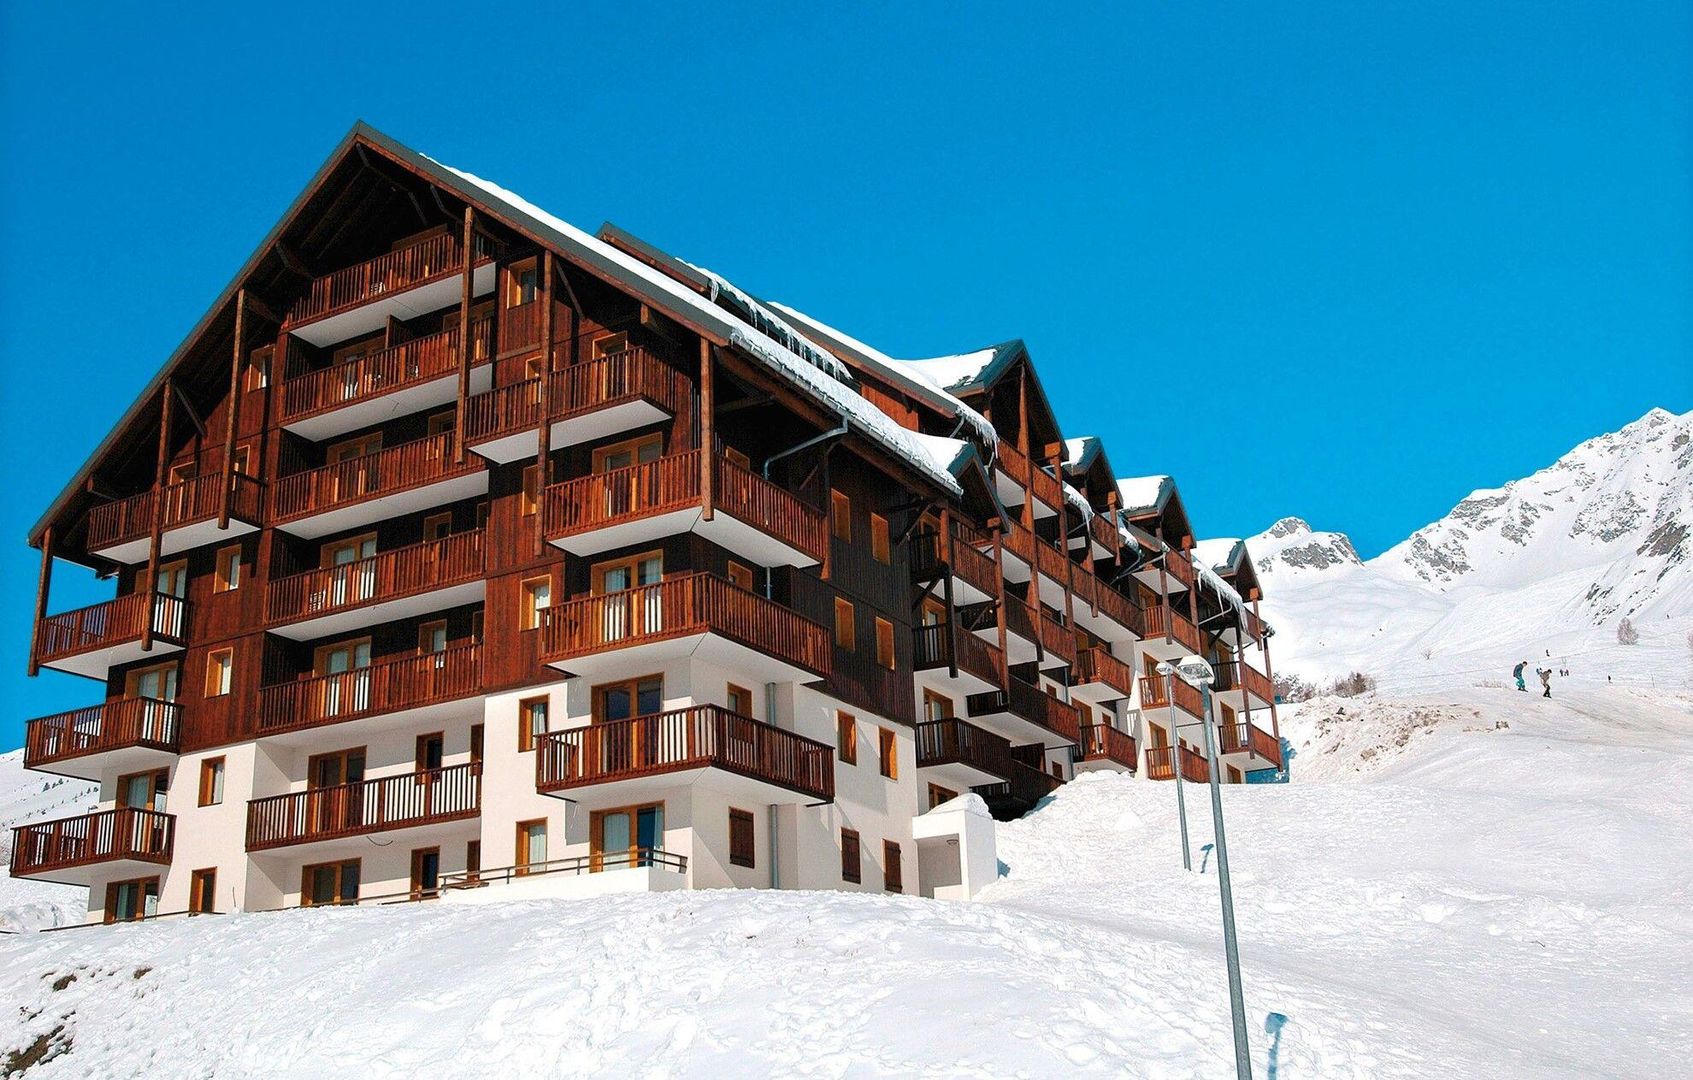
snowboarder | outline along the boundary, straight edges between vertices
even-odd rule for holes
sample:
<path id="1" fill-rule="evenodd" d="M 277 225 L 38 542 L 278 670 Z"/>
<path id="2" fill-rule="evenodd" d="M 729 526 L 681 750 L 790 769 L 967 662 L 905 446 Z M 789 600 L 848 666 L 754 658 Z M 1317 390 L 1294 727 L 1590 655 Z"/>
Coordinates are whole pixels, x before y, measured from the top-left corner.
<path id="1" fill-rule="evenodd" d="M 1516 681 L 1518 690 L 1526 692 L 1526 686 L 1524 676 L 1524 670 L 1528 661 L 1525 660 L 1518 663 L 1513 670 L 1513 675 Z"/>
<path id="2" fill-rule="evenodd" d="M 1544 689 L 1543 694 L 1544 698 L 1551 698 L 1550 683 L 1552 675 L 1552 669 L 1548 668 L 1540 671 L 1540 678 Z"/>

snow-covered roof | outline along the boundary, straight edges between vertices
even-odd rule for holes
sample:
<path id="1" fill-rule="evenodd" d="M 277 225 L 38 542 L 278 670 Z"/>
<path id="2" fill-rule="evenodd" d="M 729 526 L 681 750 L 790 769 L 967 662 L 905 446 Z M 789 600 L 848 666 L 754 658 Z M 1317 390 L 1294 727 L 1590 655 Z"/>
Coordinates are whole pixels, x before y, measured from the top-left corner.
<path id="1" fill-rule="evenodd" d="M 683 262 L 709 281 L 708 300 L 726 300 L 748 322 L 758 330 L 837 379 L 850 385 L 855 381 L 851 371 L 833 355 L 811 341 L 755 298 L 744 292 L 727 279 L 705 267 Z"/>
<path id="2" fill-rule="evenodd" d="M 1141 477 L 1118 478 L 1117 483 L 1123 510 L 1131 513 L 1157 509 L 1165 497 L 1167 491 L 1173 487 L 1173 481 L 1167 474 Z"/>
<path id="3" fill-rule="evenodd" d="M 1223 602 L 1233 607 L 1244 624 L 1246 619 L 1247 609 L 1245 602 L 1236 590 L 1230 585 L 1209 565 L 1196 558 L 1194 562 L 1197 575 L 1202 585 L 1213 590 Z"/>
<path id="4" fill-rule="evenodd" d="M 974 383 L 995 359 L 999 352 L 998 348 L 987 348 L 968 353 L 930 358 L 895 361 L 900 365 L 939 388 L 949 390 L 963 387 Z"/>
<path id="5" fill-rule="evenodd" d="M 1224 573 L 1231 571 L 1236 564 L 1238 550 L 1244 545 L 1240 538 L 1212 538 L 1198 541 L 1193 546 L 1192 553 L 1194 561 L 1213 568 Z"/>
<path id="6" fill-rule="evenodd" d="M 917 433 L 915 437 L 918 442 L 939 466 L 956 476 L 970 452 L 971 444 L 963 440 Z"/>
<path id="7" fill-rule="evenodd" d="M 1087 521 L 1093 517 L 1094 511 L 1085 496 L 1070 484 L 1061 480 L 1060 482 L 1063 494 L 1070 507 L 1080 515 L 1083 521 Z"/>
<path id="8" fill-rule="evenodd" d="M 1083 436 L 1065 440 L 1065 471 L 1071 475 L 1080 475 L 1086 472 L 1095 457 L 1104 449 L 1101 440 L 1093 436 Z"/>

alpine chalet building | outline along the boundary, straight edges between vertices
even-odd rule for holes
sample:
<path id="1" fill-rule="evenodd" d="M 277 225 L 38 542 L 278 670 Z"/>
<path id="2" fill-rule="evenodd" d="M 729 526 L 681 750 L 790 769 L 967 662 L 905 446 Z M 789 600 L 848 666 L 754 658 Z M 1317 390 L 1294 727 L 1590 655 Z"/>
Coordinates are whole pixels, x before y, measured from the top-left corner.
<path id="1" fill-rule="evenodd" d="M 1016 816 L 1082 770 L 1206 780 L 1198 691 L 1156 675 L 1159 661 L 1198 652 L 1214 662 L 1224 780 L 1281 766 L 1266 639 L 1253 563 L 1239 542 L 1197 543 L 1170 478 L 1119 479 L 1100 438 L 1065 438 L 1021 341 L 936 360 L 901 361 L 607 225 L 593 236 L 476 177 L 449 168 L 358 125 L 31 532 L 42 562 L 29 664 L 89 678 L 87 706 L 27 724 L 26 766 L 100 783 L 96 811 L 15 830 L 11 874 L 88 887 L 90 920 L 441 897 L 461 901 L 691 887 L 825 888 L 967 896 L 993 875 L 992 824 L 958 796 L 977 792 L 997 817 Z M 115 598 L 77 611 L 54 608 L 50 585 L 55 559 L 111 577 Z"/>

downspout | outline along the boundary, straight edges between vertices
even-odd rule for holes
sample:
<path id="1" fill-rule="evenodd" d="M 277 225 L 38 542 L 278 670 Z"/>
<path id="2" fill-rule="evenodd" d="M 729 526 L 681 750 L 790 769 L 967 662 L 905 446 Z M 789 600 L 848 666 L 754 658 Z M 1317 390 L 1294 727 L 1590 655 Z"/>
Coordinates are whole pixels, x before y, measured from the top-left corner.
<path id="1" fill-rule="evenodd" d="M 770 470 L 773 463 L 826 441 L 846 434 L 850 428 L 844 419 L 838 427 L 822 433 L 766 458 L 761 469 L 762 477 L 768 481 L 770 477 Z M 772 568 L 765 567 L 765 598 L 772 598 L 773 585 Z"/>
<path id="2" fill-rule="evenodd" d="M 781 888 L 778 835 L 778 807 L 771 803 L 767 808 L 767 836 L 771 886 L 772 890 Z M 776 703 L 777 683 L 767 682 L 765 686 L 765 700 L 766 722 L 776 727 Z"/>

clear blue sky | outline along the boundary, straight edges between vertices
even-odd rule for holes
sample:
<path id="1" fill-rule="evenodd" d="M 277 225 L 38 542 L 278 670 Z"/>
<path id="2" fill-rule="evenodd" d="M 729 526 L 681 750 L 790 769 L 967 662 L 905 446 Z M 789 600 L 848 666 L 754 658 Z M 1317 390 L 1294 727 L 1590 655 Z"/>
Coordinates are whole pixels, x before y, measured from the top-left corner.
<path id="1" fill-rule="evenodd" d="M 1693 409 L 1693 19 L 1686 4 L 1360 4 L 1305 2 L 1275 5 L 1138 4 L 1107 14 L 1020 3 L 971 21 L 902 3 L 819 18 L 731 5 L 516 7 L 466 24 L 467 5 L 297 5 L 287 16 L 137 7 L 94 15 L 70 4 L 0 6 L 0 354 L 8 476 L 0 516 L 0 748 L 19 743 L 23 718 L 96 700 L 96 684 L 50 673 L 23 680 L 36 563 L 23 534 L 357 117 L 418 149 L 496 180 L 586 228 L 608 218 L 769 298 L 792 303 L 898 356 L 953 352 L 1020 335 L 1028 341 L 1068 434 L 1105 435 L 1118 471 L 1176 473 L 1201 534 L 1248 534 L 1289 513 L 1350 534 L 1369 556 L 1441 514 L 1472 489 L 1519 476 L 1653 407 Z M 110 594 L 62 566 L 52 604 L 60 610 Z"/>

